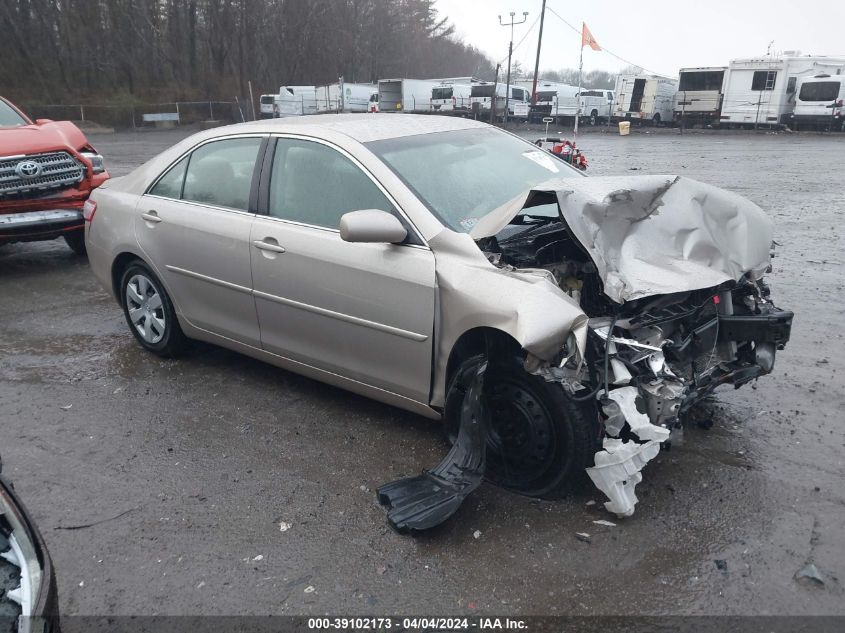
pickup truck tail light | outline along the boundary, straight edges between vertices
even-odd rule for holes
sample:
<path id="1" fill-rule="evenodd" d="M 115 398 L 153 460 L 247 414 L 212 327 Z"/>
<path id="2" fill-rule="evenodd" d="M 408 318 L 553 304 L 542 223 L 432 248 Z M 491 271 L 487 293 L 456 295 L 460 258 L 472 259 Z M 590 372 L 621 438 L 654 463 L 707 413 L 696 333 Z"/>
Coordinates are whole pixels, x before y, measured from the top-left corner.
<path id="1" fill-rule="evenodd" d="M 82 212 L 84 221 L 91 223 L 93 219 L 97 209 L 97 203 L 89 199 L 84 203 Z"/>

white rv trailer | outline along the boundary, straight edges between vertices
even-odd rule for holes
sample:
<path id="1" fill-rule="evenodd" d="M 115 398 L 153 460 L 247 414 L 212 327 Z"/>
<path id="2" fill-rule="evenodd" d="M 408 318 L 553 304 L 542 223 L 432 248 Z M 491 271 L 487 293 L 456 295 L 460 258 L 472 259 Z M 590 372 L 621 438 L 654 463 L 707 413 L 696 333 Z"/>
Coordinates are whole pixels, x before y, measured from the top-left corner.
<path id="1" fill-rule="evenodd" d="M 262 94 L 259 102 L 260 118 L 264 119 L 274 118 L 274 104 L 276 95 L 268 94 Z"/>
<path id="2" fill-rule="evenodd" d="M 726 71 L 723 86 L 722 112 L 720 118 L 721 125 L 732 127 L 775 126 L 789 121 L 795 105 L 796 85 L 799 77 L 811 77 L 825 72 L 835 74 L 837 69 L 845 65 L 845 58 L 838 58 L 785 54 L 780 57 L 766 57 L 731 60 Z"/>
<path id="3" fill-rule="evenodd" d="M 694 67 L 680 69 L 678 89 L 673 101 L 674 121 L 685 123 L 698 123 L 719 126 L 722 102 L 722 89 L 724 77 L 727 67 Z"/>
<path id="4" fill-rule="evenodd" d="M 318 113 L 331 112 L 367 112 L 371 96 L 378 88 L 372 84 L 359 84 L 344 82 L 340 82 L 323 86 L 318 86 L 315 91 L 315 96 Z"/>
<path id="5" fill-rule="evenodd" d="M 432 89 L 441 83 L 440 79 L 426 80 L 401 78 L 379 80 L 378 84 L 379 102 L 379 112 L 431 112 L 431 105 Z"/>
<path id="6" fill-rule="evenodd" d="M 835 74 L 822 73 L 813 77 L 800 77 L 796 84 L 796 103 L 790 119 L 790 126 L 794 129 L 819 129 L 842 130 L 845 118 L 845 68 Z"/>
<path id="7" fill-rule="evenodd" d="M 317 103 L 315 90 L 315 86 L 281 86 L 278 95 L 275 96 L 275 101 L 274 106 L 279 117 L 298 116 L 313 114 L 317 114 Z"/>
<path id="8" fill-rule="evenodd" d="M 471 109 L 471 100 L 472 85 L 460 83 L 451 83 L 445 82 L 436 86 L 432 89 L 431 98 L 432 110 L 442 112 L 469 112 Z"/>
<path id="9" fill-rule="evenodd" d="M 612 119 L 628 119 L 657 124 L 671 122 L 673 115 L 673 101 L 677 88 L 677 80 L 653 75 L 635 74 L 618 75 L 616 82 L 615 95 L 616 100 L 613 107 Z"/>

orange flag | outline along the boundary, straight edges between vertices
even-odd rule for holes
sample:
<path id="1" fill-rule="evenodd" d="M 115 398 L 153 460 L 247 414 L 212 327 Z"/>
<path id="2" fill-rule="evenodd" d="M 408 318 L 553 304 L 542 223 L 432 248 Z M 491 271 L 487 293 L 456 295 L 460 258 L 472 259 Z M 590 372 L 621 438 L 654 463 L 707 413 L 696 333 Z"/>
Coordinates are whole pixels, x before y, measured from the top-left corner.
<path id="1" fill-rule="evenodd" d="M 602 50 L 592 34 L 589 30 L 586 24 L 582 22 L 582 46 L 589 46 L 593 50 L 598 51 Z"/>

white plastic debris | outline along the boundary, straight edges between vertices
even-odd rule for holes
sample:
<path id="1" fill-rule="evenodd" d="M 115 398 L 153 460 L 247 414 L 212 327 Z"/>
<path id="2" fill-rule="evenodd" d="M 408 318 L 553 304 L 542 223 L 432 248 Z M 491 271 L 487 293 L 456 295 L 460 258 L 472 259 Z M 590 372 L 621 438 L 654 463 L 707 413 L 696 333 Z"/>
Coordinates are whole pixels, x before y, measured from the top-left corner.
<path id="1" fill-rule="evenodd" d="M 259 554 L 252 559 L 254 561 L 262 561 L 264 557 L 264 556 Z"/>
<path id="2" fill-rule="evenodd" d="M 315 591 L 315 587 L 311 586 L 307 586 L 304 590 L 304 594 L 305 593 L 309 594 L 314 592 Z"/>
<path id="3" fill-rule="evenodd" d="M 281 532 L 285 532 L 289 530 L 293 526 L 289 523 L 285 522 L 280 522 L 279 524 L 279 528 Z"/>
<path id="4" fill-rule="evenodd" d="M 593 523 L 599 525 L 610 527 L 616 527 L 616 524 L 612 522 L 605 520 L 594 520 Z"/>
<path id="5" fill-rule="evenodd" d="M 638 393 L 637 387 L 628 386 L 612 390 L 606 396 L 618 404 L 621 411 L 632 430 L 640 440 L 646 441 L 655 440 L 659 442 L 665 441 L 669 436 L 670 432 L 668 429 L 651 424 L 647 415 L 638 411 L 636 404 Z"/>
<path id="6" fill-rule="evenodd" d="M 476 539 L 478 539 L 480 538 L 482 534 L 480 530 L 475 530 L 473 533 L 473 537 Z"/>
<path id="7" fill-rule="evenodd" d="M 632 516 L 638 499 L 635 494 L 635 486 L 642 481 L 641 469 L 659 453 L 660 445 L 658 441 L 649 441 L 643 445 L 612 438 L 605 438 L 603 442 L 603 450 L 596 453 L 594 457 L 594 466 L 586 470 L 592 481 L 610 500 L 604 504 L 606 509 L 620 517 Z"/>
<path id="8" fill-rule="evenodd" d="M 616 344 L 612 341 L 608 341 L 607 344 L 608 352 L 611 356 L 610 364 L 613 375 L 613 379 L 612 383 L 619 386 L 626 385 L 630 383 L 632 376 L 630 372 L 622 362 L 615 357 L 617 350 Z"/>

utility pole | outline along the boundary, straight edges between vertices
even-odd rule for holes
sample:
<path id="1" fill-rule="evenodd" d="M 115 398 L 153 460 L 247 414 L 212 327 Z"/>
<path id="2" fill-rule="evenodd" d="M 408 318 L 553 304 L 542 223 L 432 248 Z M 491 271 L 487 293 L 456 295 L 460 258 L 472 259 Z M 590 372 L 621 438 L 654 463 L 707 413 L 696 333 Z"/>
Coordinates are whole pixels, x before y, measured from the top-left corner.
<path id="1" fill-rule="evenodd" d="M 510 22 L 503 22 L 501 14 L 499 16 L 500 25 L 505 26 L 510 26 L 511 30 L 508 59 L 508 66 L 506 84 L 506 96 L 504 116 L 504 123 L 507 125 L 509 109 L 511 71 L 511 66 L 513 47 L 513 40 L 514 26 L 525 23 L 527 20 L 528 12 L 523 12 L 523 17 L 521 21 L 517 22 L 514 21 L 515 16 L 515 12 L 510 12 Z"/>
<path id="2" fill-rule="evenodd" d="M 546 0 L 542 0 L 542 6 L 540 20 L 538 41 L 536 58 L 534 71 L 532 93 L 532 98 L 531 100 L 532 106 L 536 105 L 537 93 L 537 87 L 541 48 L 543 32 L 545 11 L 546 5 Z"/>

